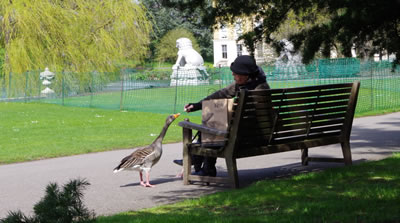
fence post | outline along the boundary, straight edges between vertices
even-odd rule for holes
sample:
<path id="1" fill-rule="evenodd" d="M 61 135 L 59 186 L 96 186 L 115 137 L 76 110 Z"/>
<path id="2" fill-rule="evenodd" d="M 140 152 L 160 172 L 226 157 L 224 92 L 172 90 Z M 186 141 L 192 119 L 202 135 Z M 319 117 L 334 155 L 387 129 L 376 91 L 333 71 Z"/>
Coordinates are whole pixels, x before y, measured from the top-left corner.
<path id="1" fill-rule="evenodd" d="M 63 70 L 61 74 L 62 76 L 62 106 L 64 106 L 64 102 L 65 92 L 64 93 L 65 89 L 65 85 L 64 87 L 65 83 L 64 70 Z"/>
<path id="2" fill-rule="evenodd" d="M 11 96 L 11 90 L 12 80 L 11 82 L 12 77 L 12 73 L 10 71 L 9 74 L 9 83 L 8 92 L 8 96 L 7 96 L 10 100 Z"/>
<path id="3" fill-rule="evenodd" d="M 371 88 L 371 111 L 375 110 L 374 109 L 374 100 L 373 85 L 373 69 L 372 64 L 373 66 L 372 62 L 368 61 L 370 62 L 368 62 L 370 67 L 371 83 L 371 86 L 370 84 Z"/>
<path id="4" fill-rule="evenodd" d="M 40 73 L 40 69 L 38 72 L 38 75 L 35 75 L 35 77 L 39 77 L 38 80 L 38 84 L 37 82 L 38 86 L 38 99 L 40 102 L 41 96 L 41 86 Z"/>
<path id="5" fill-rule="evenodd" d="M 175 94 L 174 105 L 174 109 L 173 113 L 176 113 L 177 97 L 177 93 L 178 95 L 177 90 L 178 86 L 179 74 L 179 66 L 177 66 L 176 73 L 177 71 L 176 75 L 175 86 Z"/>
<path id="6" fill-rule="evenodd" d="M 25 80 L 25 85 L 24 100 L 25 104 L 27 101 L 27 97 L 28 83 L 28 77 L 29 79 L 28 71 L 26 71 L 25 74 L 26 82 Z"/>
<path id="7" fill-rule="evenodd" d="M 124 75 L 125 77 L 124 72 L 123 70 L 121 73 L 120 71 L 121 84 L 121 88 L 120 103 L 120 111 L 124 110 L 123 109 L 123 101 L 124 85 Z"/>
<path id="8" fill-rule="evenodd" d="M 89 105 L 90 109 L 93 105 L 92 106 L 93 100 L 93 96 L 94 92 L 93 94 L 94 90 L 93 92 L 94 86 L 94 75 L 92 71 L 91 73 L 91 82 L 90 86 L 91 85 L 89 89 L 90 89 L 90 101 Z"/>

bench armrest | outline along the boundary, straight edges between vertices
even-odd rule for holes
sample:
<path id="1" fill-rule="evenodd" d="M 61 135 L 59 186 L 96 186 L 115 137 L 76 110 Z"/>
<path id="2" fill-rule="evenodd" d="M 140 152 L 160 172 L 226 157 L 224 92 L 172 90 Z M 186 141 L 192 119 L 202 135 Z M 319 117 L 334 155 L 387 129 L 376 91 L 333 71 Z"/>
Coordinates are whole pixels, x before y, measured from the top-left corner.
<path id="1" fill-rule="evenodd" d="M 201 125 L 187 121 L 182 121 L 177 124 L 182 127 L 199 131 L 203 133 L 206 133 L 218 136 L 226 136 L 228 135 L 228 131 L 215 129 L 216 128 L 212 128 L 202 125 Z"/>

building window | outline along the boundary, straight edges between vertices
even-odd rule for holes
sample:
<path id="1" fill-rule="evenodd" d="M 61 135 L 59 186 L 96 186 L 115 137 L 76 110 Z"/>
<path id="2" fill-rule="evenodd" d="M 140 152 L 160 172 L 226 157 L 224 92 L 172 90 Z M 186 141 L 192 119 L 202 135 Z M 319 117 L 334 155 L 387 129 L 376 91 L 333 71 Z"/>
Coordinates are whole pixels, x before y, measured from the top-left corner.
<path id="1" fill-rule="evenodd" d="M 241 56 L 242 54 L 242 44 L 237 44 L 237 56 Z"/>
<path id="2" fill-rule="evenodd" d="M 222 57 L 223 59 L 227 59 L 227 45 L 222 45 Z"/>

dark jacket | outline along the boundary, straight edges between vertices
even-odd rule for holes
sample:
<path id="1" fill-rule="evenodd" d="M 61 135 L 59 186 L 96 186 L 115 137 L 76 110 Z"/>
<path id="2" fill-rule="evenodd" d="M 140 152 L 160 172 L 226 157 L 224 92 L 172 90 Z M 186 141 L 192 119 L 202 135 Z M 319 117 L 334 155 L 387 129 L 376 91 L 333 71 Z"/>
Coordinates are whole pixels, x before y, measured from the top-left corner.
<path id="1" fill-rule="evenodd" d="M 224 88 L 217 91 L 206 97 L 200 101 L 196 103 L 190 103 L 194 106 L 192 110 L 192 111 L 196 111 L 202 109 L 202 101 L 205 100 L 216 99 L 229 98 L 227 99 L 232 98 L 236 96 L 237 92 L 238 92 L 242 89 L 252 90 L 259 89 L 271 89 L 266 81 L 266 77 L 263 71 L 260 67 L 258 67 L 259 69 L 258 73 L 250 77 L 247 83 L 243 85 L 239 85 L 235 83 L 233 83 Z"/>

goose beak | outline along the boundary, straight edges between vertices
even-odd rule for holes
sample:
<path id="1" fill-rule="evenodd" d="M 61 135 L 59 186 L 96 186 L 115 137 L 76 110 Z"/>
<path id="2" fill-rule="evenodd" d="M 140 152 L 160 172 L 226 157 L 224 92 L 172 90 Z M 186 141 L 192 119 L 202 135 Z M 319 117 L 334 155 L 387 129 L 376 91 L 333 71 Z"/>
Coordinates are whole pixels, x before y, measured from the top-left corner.
<path id="1" fill-rule="evenodd" d="M 176 113 L 178 114 L 174 114 L 173 116 L 175 119 L 180 116 L 180 113 Z"/>

